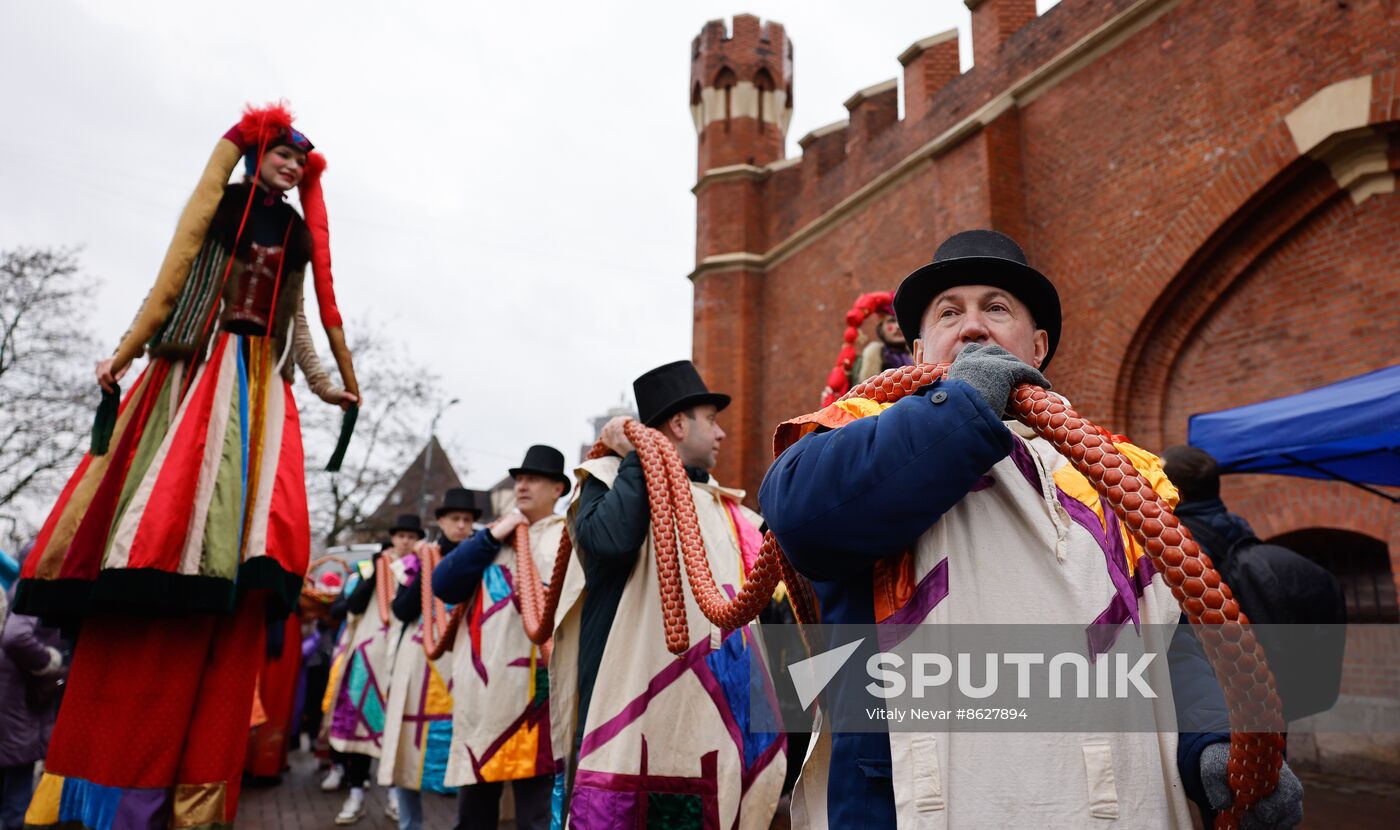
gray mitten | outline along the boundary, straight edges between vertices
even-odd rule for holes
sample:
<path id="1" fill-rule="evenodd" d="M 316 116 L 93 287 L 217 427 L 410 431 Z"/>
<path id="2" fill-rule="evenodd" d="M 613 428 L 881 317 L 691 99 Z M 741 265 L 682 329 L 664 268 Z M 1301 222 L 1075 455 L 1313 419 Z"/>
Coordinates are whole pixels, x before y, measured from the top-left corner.
<path id="1" fill-rule="evenodd" d="M 947 371 L 947 377 L 952 380 L 960 380 L 973 387 L 997 415 L 1004 413 L 1011 393 L 1017 386 L 1027 383 L 1049 389 L 1052 384 L 1036 369 L 1031 367 L 998 345 L 970 343 L 961 350 Z"/>
<path id="2" fill-rule="evenodd" d="M 1303 788 L 1300 781 L 1285 762 L 1280 771 L 1278 785 L 1274 792 L 1254 805 L 1243 817 L 1240 825 L 1243 830 L 1285 830 L 1296 827 L 1303 819 Z M 1217 810 L 1222 810 L 1232 803 L 1234 795 L 1227 782 L 1228 743 L 1220 742 L 1208 746 L 1202 753 L 1200 760 L 1201 781 L 1211 805 Z"/>

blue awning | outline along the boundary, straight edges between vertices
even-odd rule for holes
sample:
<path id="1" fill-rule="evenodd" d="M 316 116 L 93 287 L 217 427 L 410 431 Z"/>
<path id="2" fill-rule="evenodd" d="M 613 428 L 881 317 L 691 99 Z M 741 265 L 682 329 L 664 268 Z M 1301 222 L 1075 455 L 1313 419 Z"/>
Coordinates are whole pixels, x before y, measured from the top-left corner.
<path id="1" fill-rule="evenodd" d="M 1400 364 L 1289 396 L 1230 409 L 1190 416 L 1187 442 L 1215 456 L 1222 473 L 1267 473 L 1343 481 L 1360 485 L 1400 486 Z"/>

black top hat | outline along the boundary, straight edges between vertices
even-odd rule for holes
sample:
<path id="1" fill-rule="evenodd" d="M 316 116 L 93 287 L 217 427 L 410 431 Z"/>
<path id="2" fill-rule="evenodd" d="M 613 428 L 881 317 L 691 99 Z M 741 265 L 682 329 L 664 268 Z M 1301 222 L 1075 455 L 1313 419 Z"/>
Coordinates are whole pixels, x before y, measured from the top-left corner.
<path id="1" fill-rule="evenodd" d="M 419 516 L 415 514 L 400 514 L 397 519 L 394 525 L 390 527 L 389 532 L 391 536 L 396 533 L 401 531 L 405 531 L 417 534 L 420 539 L 426 538 L 426 532 L 423 527 Z"/>
<path id="2" fill-rule="evenodd" d="M 573 480 L 564 472 L 564 456 L 558 449 L 545 445 L 532 445 L 527 451 L 524 459 L 519 467 L 513 468 L 508 471 L 513 478 L 523 473 L 531 473 L 558 481 L 565 485 L 564 493 L 568 494 Z"/>
<path id="3" fill-rule="evenodd" d="M 435 518 L 440 518 L 447 513 L 457 511 L 470 512 L 475 519 L 479 519 L 483 512 L 477 502 L 474 492 L 464 488 L 450 488 L 445 493 L 442 502 L 435 510 Z"/>
<path id="4" fill-rule="evenodd" d="M 1047 367 L 1056 350 L 1061 332 L 1061 312 L 1058 294 L 1050 280 L 1028 264 L 1022 249 L 1009 237 L 992 230 L 970 230 L 953 235 L 939 246 L 930 264 L 920 267 L 905 278 L 898 288 L 893 303 L 899 323 L 907 341 L 911 343 L 920 336 L 923 315 L 934 298 L 947 289 L 958 285 L 983 284 L 1004 289 L 1027 305 L 1037 326 L 1048 333 L 1048 350 L 1040 368 Z"/>
<path id="5" fill-rule="evenodd" d="M 646 426 L 654 428 L 676 413 L 703 404 L 713 404 L 718 411 L 726 408 L 731 400 L 729 395 L 710 392 L 691 361 L 682 360 L 663 365 L 645 373 L 633 381 L 634 395 L 637 403 L 640 419 Z"/>

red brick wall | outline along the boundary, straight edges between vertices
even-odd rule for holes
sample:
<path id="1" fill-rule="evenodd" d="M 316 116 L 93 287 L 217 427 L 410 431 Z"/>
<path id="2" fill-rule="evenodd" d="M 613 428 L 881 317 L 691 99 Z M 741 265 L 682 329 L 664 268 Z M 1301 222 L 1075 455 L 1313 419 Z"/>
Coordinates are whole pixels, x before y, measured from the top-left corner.
<path id="1" fill-rule="evenodd" d="M 801 159 L 745 186 L 752 200 L 700 197 L 698 257 L 741 251 L 768 256 L 744 281 L 743 297 L 758 297 L 758 311 L 742 338 L 733 336 L 735 292 L 718 304 L 719 273 L 696 272 L 696 358 L 711 381 L 747 401 L 724 422 L 734 439 L 722 455 L 719 478 L 757 492 L 775 423 L 812 408 L 839 346 L 844 313 L 860 292 L 892 288 L 952 231 L 994 226 L 1018 236 L 1033 263 L 1052 276 L 1065 299 L 1065 335 L 1049 376 L 1082 412 L 1151 446 L 1183 438 L 1187 414 L 1289 393 L 1395 361 L 1398 194 L 1382 194 L 1354 206 L 1320 162 L 1301 159 L 1282 118 L 1320 90 L 1338 81 L 1375 74 L 1371 123 L 1387 131 L 1399 127 L 1400 4 L 1362 0 L 1345 4 L 1296 0 L 1264 4 L 1181 0 L 1120 44 L 937 153 L 797 247 L 792 236 L 1133 3 L 1129 0 L 1063 0 L 919 106 L 905 108 L 915 114 L 864 140 L 852 128 L 806 146 Z M 1226 494 L 1268 534 L 1309 526 L 1346 527 L 1389 541 L 1392 556 L 1400 555 L 1400 527 L 1378 500 L 1340 485 L 1257 477 L 1231 481 Z"/>

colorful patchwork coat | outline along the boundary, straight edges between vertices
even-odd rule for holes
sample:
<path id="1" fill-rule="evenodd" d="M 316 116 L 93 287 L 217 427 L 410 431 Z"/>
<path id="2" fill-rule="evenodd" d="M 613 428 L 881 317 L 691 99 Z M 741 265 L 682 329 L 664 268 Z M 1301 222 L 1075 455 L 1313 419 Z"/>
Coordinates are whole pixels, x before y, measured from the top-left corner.
<path id="1" fill-rule="evenodd" d="M 454 644 L 452 669 L 454 697 L 453 748 L 447 771 L 447 784 L 457 786 L 554 775 L 562 761 L 562 747 L 552 742 L 550 723 L 550 677 L 540 649 L 525 634 L 516 590 L 517 554 L 513 546 L 505 543 L 482 575 Z M 565 524 L 565 517 L 553 514 L 529 525 L 530 548 L 538 573 L 547 578 L 552 570 Z M 562 777 L 556 786 L 557 798 L 562 799 Z"/>
<path id="2" fill-rule="evenodd" d="M 403 631 L 403 623 L 389 615 L 386 620 L 372 600 L 365 613 L 349 616 L 333 668 L 326 699 L 331 703 L 329 710 L 329 743 L 335 751 L 380 757 L 383 751 L 394 651 Z"/>
<path id="3" fill-rule="evenodd" d="M 639 826 L 662 828 L 768 828 L 775 814 L 786 769 L 785 736 L 748 730 L 751 688 L 771 688 L 771 681 L 753 682 L 750 671 L 761 634 L 756 623 L 728 632 L 704 618 L 687 587 L 684 595 L 691 645 L 680 657 L 667 651 L 661 624 L 660 591 L 650 535 L 624 589 L 604 652 L 584 725 L 575 723 L 579 634 L 584 589 L 582 569 L 571 567 L 562 594 L 550 671 L 555 746 L 573 747 L 575 729 L 582 729 L 579 754 L 573 761 L 568 825 L 579 830 Z M 743 585 L 745 544 L 757 551 L 760 517 L 740 505 L 744 492 L 722 488 L 712 481 L 690 484 L 711 569 L 722 590 L 733 593 Z M 580 482 L 591 476 L 611 487 L 621 462 L 616 456 L 587 461 L 577 472 Z"/>
<path id="4" fill-rule="evenodd" d="M 444 783 L 453 740 L 452 656 L 446 655 L 434 661 L 429 661 L 423 647 L 423 623 L 421 614 L 417 620 L 403 625 L 392 656 L 383 739 L 383 746 L 378 772 L 379 784 L 423 792 L 452 793 L 455 789 Z"/>

